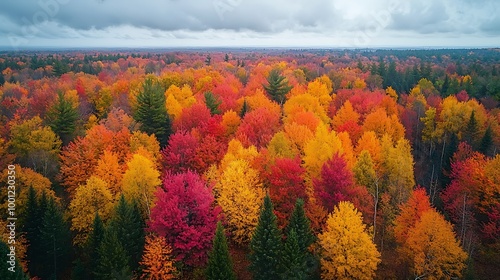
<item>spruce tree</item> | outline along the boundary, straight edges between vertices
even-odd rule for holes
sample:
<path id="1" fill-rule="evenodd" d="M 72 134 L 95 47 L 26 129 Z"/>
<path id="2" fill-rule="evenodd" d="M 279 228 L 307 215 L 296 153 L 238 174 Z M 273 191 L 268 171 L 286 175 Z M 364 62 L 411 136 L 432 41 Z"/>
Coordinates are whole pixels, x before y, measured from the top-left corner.
<path id="1" fill-rule="evenodd" d="M 468 122 L 464 132 L 464 141 L 466 141 L 470 146 L 474 148 L 475 146 L 475 139 L 476 139 L 479 132 L 478 129 L 478 124 L 477 120 L 475 116 L 475 111 L 472 111 Z"/>
<path id="2" fill-rule="evenodd" d="M 115 209 L 114 214 L 109 223 L 109 226 L 113 228 L 129 259 L 129 265 L 130 269 L 134 270 L 139 266 L 139 262 L 141 258 L 144 247 L 145 238 L 144 233 L 144 228 L 145 226 L 139 208 L 135 202 L 128 203 L 122 194 Z"/>
<path id="3" fill-rule="evenodd" d="M 257 226 L 250 243 L 250 247 L 251 251 L 250 256 L 250 270 L 253 274 L 253 279 L 257 280 L 280 279 L 281 273 L 282 272 L 280 259 L 282 254 L 282 244 L 280 231 L 277 225 L 277 220 L 276 216 L 273 212 L 273 206 L 270 198 L 267 194 L 264 199 L 264 203 L 262 208 Z"/>
<path id="4" fill-rule="evenodd" d="M 229 253 L 228 246 L 223 226 L 222 226 L 221 222 L 218 222 L 215 236 L 213 242 L 213 247 L 209 255 L 208 263 L 206 271 L 206 280 L 218 280 L 222 279 L 231 280 L 235 280 L 236 278 L 233 269 L 233 263 L 231 257 Z"/>
<path id="5" fill-rule="evenodd" d="M 42 193 L 42 197 L 38 200 L 35 190 L 31 186 L 28 191 L 28 196 L 25 210 L 23 217 L 22 229 L 29 243 L 26 254 L 28 262 L 28 269 L 32 275 L 38 275 L 41 267 L 40 261 L 43 255 L 42 252 L 40 234 L 41 223 L 46 207 L 46 197 L 45 192 Z"/>
<path id="6" fill-rule="evenodd" d="M 492 131 L 491 126 L 488 126 L 480 142 L 478 149 L 478 151 L 484 154 L 484 155 L 488 155 L 488 153 L 493 143 L 492 135 Z"/>
<path id="7" fill-rule="evenodd" d="M 104 239 L 105 230 L 104 225 L 98 213 L 96 213 L 93 223 L 93 228 L 87 239 L 85 246 L 86 261 L 88 269 L 90 273 L 89 278 L 92 279 L 97 279 L 96 270 L 98 266 L 98 258 L 95 257 L 99 255 L 99 249 L 103 239 Z"/>
<path id="8" fill-rule="evenodd" d="M 98 279 L 106 280 L 111 279 L 121 280 L 122 279 L 132 279 L 132 274 L 129 265 L 129 256 L 118 237 L 117 232 L 113 226 L 107 226 L 103 239 L 98 250 L 98 265 L 96 269 L 97 280 Z"/>
<path id="9" fill-rule="evenodd" d="M 282 105 L 284 104 L 286 98 L 286 94 L 292 89 L 285 77 L 281 75 L 277 69 L 273 69 L 269 74 L 267 81 L 268 85 L 262 85 L 271 98 L 279 104 Z"/>
<path id="10" fill-rule="evenodd" d="M 302 280 L 309 279 L 309 270 L 307 262 L 307 257 L 306 253 L 300 247 L 298 237 L 296 232 L 293 228 L 288 234 L 284 247 L 282 258 L 282 262 L 283 272 L 282 279 L 293 280 Z"/>
<path id="11" fill-rule="evenodd" d="M 67 145 L 72 139 L 76 128 L 76 122 L 78 119 L 78 113 L 76 109 L 72 103 L 64 97 L 63 92 L 58 92 L 58 97 L 56 102 L 54 106 L 49 110 L 47 118 L 50 126 L 53 131 L 59 136 L 63 143 L 63 145 Z"/>
<path id="12" fill-rule="evenodd" d="M 53 198 L 49 198 L 47 205 L 46 210 L 43 216 L 40 230 L 41 246 L 43 254 L 40 259 L 42 266 L 40 274 L 42 279 L 61 278 L 62 273 L 68 268 L 69 262 L 71 255 L 71 236 L 69 226 L 64 217 L 61 209 L 54 200 Z"/>
<path id="13" fill-rule="evenodd" d="M 249 109 L 248 108 L 248 104 L 245 98 L 243 102 L 242 108 L 239 114 L 240 118 L 243 118 L 245 116 Z"/>
<path id="14" fill-rule="evenodd" d="M 210 111 L 212 116 L 213 115 L 220 114 L 220 110 L 218 108 L 222 102 L 211 92 L 209 91 L 210 92 L 205 92 L 204 97 L 205 104 Z"/>
<path id="15" fill-rule="evenodd" d="M 142 90 L 139 93 L 137 97 L 137 107 L 133 116 L 137 122 L 141 123 L 140 130 L 148 134 L 154 134 L 162 147 L 166 146 L 171 130 L 171 123 L 166 108 L 165 88 L 159 82 L 148 76 L 144 82 Z"/>
<path id="16" fill-rule="evenodd" d="M 14 260 L 14 264 L 13 269 L 10 263 L 9 265 L 10 257 L 7 255 L 11 253 L 9 247 L 3 240 L 0 239 L 0 255 L 2 256 L 2 260 L 0 263 L 0 279 L 19 280 L 27 280 L 29 279 L 25 274 L 22 269 L 16 256 Z"/>

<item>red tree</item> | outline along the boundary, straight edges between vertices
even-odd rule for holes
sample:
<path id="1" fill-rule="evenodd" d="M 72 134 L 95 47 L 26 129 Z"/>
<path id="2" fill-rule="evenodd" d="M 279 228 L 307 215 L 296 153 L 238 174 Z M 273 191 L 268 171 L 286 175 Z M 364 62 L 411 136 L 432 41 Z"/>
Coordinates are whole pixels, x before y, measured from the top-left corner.
<path id="1" fill-rule="evenodd" d="M 161 152 L 163 158 L 163 162 L 164 170 L 175 173 L 182 172 L 193 169 L 193 165 L 195 161 L 196 151 L 198 147 L 198 140 L 190 133 L 179 131 L 171 136 L 169 140 L 168 144 Z"/>

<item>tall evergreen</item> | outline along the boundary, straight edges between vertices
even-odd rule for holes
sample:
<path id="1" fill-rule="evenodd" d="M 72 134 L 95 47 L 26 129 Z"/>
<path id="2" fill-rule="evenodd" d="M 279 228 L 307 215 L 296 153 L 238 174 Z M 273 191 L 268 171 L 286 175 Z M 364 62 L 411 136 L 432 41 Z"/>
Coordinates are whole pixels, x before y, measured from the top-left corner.
<path id="1" fill-rule="evenodd" d="M 41 245 L 40 233 L 41 223 L 46 207 L 46 195 L 43 191 L 42 196 L 39 200 L 34 189 L 31 186 L 28 190 L 28 195 L 25 210 L 23 214 L 22 225 L 22 231 L 25 232 L 27 240 L 29 245 L 27 249 L 26 255 L 28 262 L 28 269 L 32 275 L 38 275 L 41 267 L 40 261 L 43 255 Z"/>
<path id="2" fill-rule="evenodd" d="M 315 242 L 316 238 L 310 226 L 310 222 L 305 213 L 304 208 L 304 201 L 301 199 L 297 199 L 294 209 L 290 217 L 289 222 L 286 228 L 287 242 L 289 247 L 295 246 L 293 244 L 294 240 L 289 240 L 293 231 L 297 237 L 297 243 L 301 256 L 303 256 L 306 263 L 305 269 L 305 274 L 310 277 L 317 269 L 319 265 L 319 262 L 317 257 L 309 251 L 309 247 Z M 285 265 L 289 260 L 284 259 Z M 291 258 L 290 256 L 287 258 Z"/>
<path id="3" fill-rule="evenodd" d="M 484 154 L 484 155 L 488 155 L 488 154 L 493 143 L 492 132 L 491 126 L 488 126 L 479 144 L 478 151 Z"/>
<path id="4" fill-rule="evenodd" d="M 137 107 L 133 116 L 136 121 L 141 123 L 140 130 L 148 134 L 154 134 L 162 147 L 166 146 L 171 130 L 171 123 L 166 108 L 165 88 L 159 82 L 148 76 L 144 82 L 142 90 L 139 93 L 137 97 Z"/>
<path id="5" fill-rule="evenodd" d="M 289 84 L 285 77 L 281 75 L 277 69 L 273 69 L 269 74 L 267 81 L 267 85 L 262 85 L 271 98 L 279 104 L 283 105 L 285 101 L 286 95 L 292 88 Z"/>
<path id="6" fill-rule="evenodd" d="M 280 258 L 283 250 L 280 231 L 277 225 L 277 218 L 273 211 L 273 206 L 270 197 L 266 195 L 257 226 L 250 243 L 250 247 L 251 251 L 250 256 L 250 270 L 253 274 L 253 279 L 257 280 L 280 279 L 282 271 Z"/>
<path id="7" fill-rule="evenodd" d="M 240 118 L 243 118 L 246 114 L 248 111 L 248 104 L 245 98 L 243 102 L 242 108 L 239 114 Z"/>
<path id="8" fill-rule="evenodd" d="M 47 207 L 42 219 L 42 224 L 40 230 L 41 245 L 43 252 L 43 254 L 40 260 L 43 266 L 40 275 L 42 279 L 62 279 L 61 275 L 63 274 L 70 264 L 71 252 L 71 235 L 68 223 L 65 220 L 61 209 L 54 200 L 53 198 L 50 198 L 47 203 Z"/>
<path id="9" fill-rule="evenodd" d="M 11 253 L 9 247 L 3 240 L 0 239 L 0 255 L 2 256 L 2 260 L 0 263 L 0 279 L 11 280 L 27 280 L 29 279 L 25 274 L 22 269 L 16 256 L 14 260 L 14 264 L 13 268 L 8 262 L 11 258 L 7 255 Z"/>
<path id="10" fill-rule="evenodd" d="M 129 256 L 129 265 L 130 269 L 134 270 L 138 268 L 144 247 L 145 240 L 144 231 L 145 226 L 138 205 L 134 202 L 128 203 L 122 194 L 109 223 L 109 227 L 113 228 L 119 240 L 126 252 L 127 256 Z"/>
<path id="11" fill-rule="evenodd" d="M 284 247 L 282 258 L 282 262 L 283 272 L 282 279 L 293 280 L 302 280 L 309 279 L 309 268 L 307 262 L 307 256 L 304 251 L 300 247 L 298 237 L 296 232 L 293 228 L 288 234 Z"/>
<path id="12" fill-rule="evenodd" d="M 213 115 L 219 114 L 221 113 L 219 109 L 220 104 L 222 103 L 219 98 L 216 97 L 213 93 L 209 91 L 210 92 L 205 92 L 204 97 L 205 104 L 210 111 L 212 116 Z"/>
<path id="13" fill-rule="evenodd" d="M 64 96 L 62 92 L 58 92 L 58 96 L 57 100 L 55 104 L 50 110 L 47 117 L 49 124 L 51 128 L 61 139 L 64 145 L 68 144 L 72 140 L 76 127 L 76 122 L 78 119 L 78 114 L 77 110 L 74 106 L 71 101 L 67 100 Z"/>
<path id="14" fill-rule="evenodd" d="M 235 280 L 236 278 L 233 268 L 233 263 L 229 252 L 226 238 L 223 226 L 222 226 L 221 222 L 218 222 L 215 236 L 213 242 L 213 246 L 211 251 L 209 255 L 208 263 L 206 271 L 206 280 L 218 280 L 222 279 L 229 280 Z"/>
<path id="15" fill-rule="evenodd" d="M 479 126 L 477 120 L 475 116 L 475 111 L 472 111 L 468 122 L 464 132 L 464 139 L 471 147 L 475 148 L 475 139 L 477 138 L 479 131 Z"/>
<path id="16" fill-rule="evenodd" d="M 96 279 L 109 280 L 114 279 L 112 280 L 132 279 L 132 273 L 129 264 L 129 255 L 120 241 L 117 232 L 113 226 L 107 226 L 103 239 L 98 250 L 98 265 L 96 269 Z"/>
<path id="17" fill-rule="evenodd" d="M 97 279 L 96 268 L 98 266 L 99 262 L 98 258 L 95 257 L 99 255 L 99 249 L 104 237 L 105 231 L 105 227 L 100 217 L 97 212 L 94 218 L 92 231 L 89 235 L 86 242 L 85 247 L 85 255 L 86 253 L 85 259 L 90 275 L 86 276 L 92 279 Z"/>

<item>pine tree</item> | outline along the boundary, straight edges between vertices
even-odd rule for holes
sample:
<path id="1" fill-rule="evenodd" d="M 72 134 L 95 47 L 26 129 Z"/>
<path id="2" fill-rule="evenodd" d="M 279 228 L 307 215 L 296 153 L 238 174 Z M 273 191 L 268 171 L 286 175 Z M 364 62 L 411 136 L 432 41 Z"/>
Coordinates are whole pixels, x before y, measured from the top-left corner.
<path id="1" fill-rule="evenodd" d="M 47 117 L 49 124 L 51 128 L 59 137 L 62 141 L 63 145 L 67 145 L 72 139 L 76 128 L 76 122 L 78 118 L 78 114 L 76 109 L 71 101 L 67 100 L 64 96 L 62 92 L 58 92 L 58 96 L 57 100 L 55 104 L 50 110 Z"/>
<path id="2" fill-rule="evenodd" d="M 114 216 L 110 219 L 109 225 L 115 231 L 119 241 L 125 250 L 127 255 L 129 258 L 129 266 L 133 271 L 137 268 L 143 252 L 145 239 L 144 232 L 144 222 L 142 219 L 139 208 L 135 202 L 128 203 L 122 194 L 115 209 Z"/>
<path id="3" fill-rule="evenodd" d="M 98 265 L 98 258 L 95 257 L 98 256 L 100 246 L 104 238 L 105 231 L 104 224 L 97 212 L 94 219 L 92 232 L 89 235 L 87 241 L 85 245 L 86 257 L 87 265 L 92 274 L 90 275 L 90 279 L 96 279 L 97 275 L 95 269 Z"/>
<path id="4" fill-rule="evenodd" d="M 493 143 L 492 135 L 492 131 L 491 126 L 488 126 L 480 142 L 478 149 L 478 151 L 484 154 L 484 155 L 488 155 L 488 153 Z"/>
<path id="5" fill-rule="evenodd" d="M 281 75 L 277 69 L 272 69 L 267 79 L 268 84 L 263 86 L 266 91 L 272 99 L 278 103 L 278 104 L 283 105 L 286 98 L 286 94 L 293 88 L 289 84 L 285 77 Z"/>
<path id="6" fill-rule="evenodd" d="M 28 268 L 32 275 L 38 275 L 40 266 L 40 259 L 42 255 L 41 250 L 40 229 L 41 225 L 41 221 L 45 210 L 46 200 L 45 192 L 43 192 L 42 197 L 39 202 L 35 190 L 31 186 L 28 191 L 28 196 L 23 220 L 22 229 L 26 234 L 26 237 L 29 243 L 27 250 Z M 42 207 L 39 205 L 43 203 Z"/>
<path id="7" fill-rule="evenodd" d="M 0 263 L 0 279 L 19 280 L 25 280 L 29 279 L 25 274 L 22 269 L 17 258 L 15 258 L 14 263 L 13 269 L 10 263 L 9 264 L 10 258 L 8 255 L 10 252 L 9 246 L 2 240 L 0 238 L 0 255 L 2 256 L 2 260 Z"/>
<path id="8" fill-rule="evenodd" d="M 479 131 L 478 130 L 478 124 L 477 120 L 475 116 L 475 111 L 472 111 L 469 120 L 465 129 L 464 134 L 463 140 L 467 142 L 471 147 L 475 147 L 475 141 L 477 137 Z"/>
<path id="9" fill-rule="evenodd" d="M 225 62 L 228 62 L 229 60 L 229 56 L 226 52 L 224 59 Z"/>
<path id="10" fill-rule="evenodd" d="M 236 279 L 233 269 L 233 263 L 229 251 L 224 229 L 220 221 L 219 223 L 218 221 L 216 233 L 213 242 L 213 246 L 212 250 L 209 254 L 209 258 L 207 267 L 206 272 L 206 276 L 207 280 L 215 280 L 224 279 L 231 280 Z"/>
<path id="11" fill-rule="evenodd" d="M 96 274 L 98 279 L 106 280 L 111 279 L 121 280 L 122 279 L 132 279 L 132 274 L 129 265 L 129 256 L 118 237 L 117 232 L 113 226 L 107 226 L 102 242 L 98 250 L 98 265 Z"/>
<path id="12" fill-rule="evenodd" d="M 292 240 L 288 241 L 293 231 L 297 237 L 297 243 L 300 251 L 304 258 L 306 262 L 306 266 L 304 271 L 306 275 L 311 275 L 318 268 L 319 264 L 318 258 L 309 251 L 309 247 L 316 241 L 316 237 L 312 231 L 309 220 L 306 215 L 304 209 L 304 201 L 301 199 L 297 199 L 294 210 L 289 220 L 286 230 L 288 246 L 292 246 Z M 284 260 L 285 264 L 288 261 Z"/>
<path id="13" fill-rule="evenodd" d="M 293 280 L 302 280 L 310 278 L 308 272 L 309 268 L 307 262 L 307 257 L 304 251 L 300 247 L 298 237 L 296 232 L 293 228 L 288 234 L 284 247 L 282 258 L 282 263 L 283 271 L 282 279 Z"/>
<path id="14" fill-rule="evenodd" d="M 245 116 L 249 109 L 248 106 L 248 104 L 245 98 L 243 102 L 242 108 L 239 114 L 240 118 L 243 118 Z"/>
<path id="15" fill-rule="evenodd" d="M 279 279 L 282 271 L 280 259 L 282 252 L 281 234 L 277 225 L 277 219 L 273 211 L 273 207 L 272 202 L 268 195 L 266 195 L 257 226 L 250 243 L 251 254 L 250 255 L 250 270 L 253 274 L 253 279 L 258 280 Z"/>
<path id="16" fill-rule="evenodd" d="M 150 77 L 144 81 L 143 88 L 139 93 L 137 97 L 137 107 L 133 116 L 136 121 L 141 123 L 140 130 L 148 134 L 154 134 L 162 147 L 166 146 L 171 130 L 171 125 L 165 104 L 166 100 L 163 86 L 157 81 Z"/>
<path id="17" fill-rule="evenodd" d="M 213 93 L 209 91 L 210 92 L 205 92 L 204 96 L 205 100 L 205 105 L 210 109 L 211 115 L 221 114 L 219 113 L 221 113 L 219 109 L 218 108 L 222 102 L 221 102 L 219 98 L 216 97 Z"/>
<path id="18" fill-rule="evenodd" d="M 41 246 L 43 254 L 40 259 L 42 266 L 40 275 L 42 279 L 56 278 L 60 278 L 60 276 L 68 267 L 71 254 L 71 236 L 69 226 L 64 218 L 62 210 L 56 203 L 53 198 L 50 198 L 47 203 L 46 211 L 43 216 L 40 230 Z"/>

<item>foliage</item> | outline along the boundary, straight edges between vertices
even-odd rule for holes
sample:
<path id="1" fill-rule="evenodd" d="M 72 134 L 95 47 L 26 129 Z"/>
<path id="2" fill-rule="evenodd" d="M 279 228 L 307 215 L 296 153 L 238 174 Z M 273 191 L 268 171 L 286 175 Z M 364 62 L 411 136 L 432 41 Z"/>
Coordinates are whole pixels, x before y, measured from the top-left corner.
<path id="1" fill-rule="evenodd" d="M 162 280 L 175 279 L 177 271 L 174 265 L 172 254 L 172 249 L 163 236 L 147 235 L 146 240 L 143 257 L 140 263 L 142 267 L 142 274 L 141 279 Z"/>
<path id="2" fill-rule="evenodd" d="M 228 248 L 225 232 L 221 222 L 218 222 L 216 232 L 214 237 L 213 242 L 212 250 L 209 252 L 207 268 L 205 273 L 207 280 L 216 280 L 220 279 L 235 280 L 236 278 L 233 268 L 233 264 Z"/>

